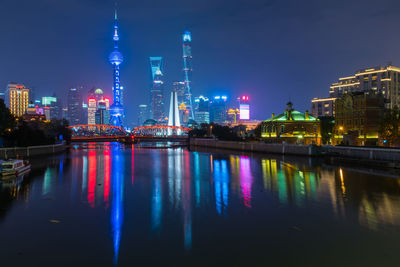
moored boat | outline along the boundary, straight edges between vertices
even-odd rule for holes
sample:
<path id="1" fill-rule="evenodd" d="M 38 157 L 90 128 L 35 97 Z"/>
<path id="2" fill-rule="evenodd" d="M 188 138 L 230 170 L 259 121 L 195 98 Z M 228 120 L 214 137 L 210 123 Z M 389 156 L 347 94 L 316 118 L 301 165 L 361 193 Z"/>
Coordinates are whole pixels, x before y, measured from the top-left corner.
<path id="1" fill-rule="evenodd" d="M 26 173 L 30 171 L 31 166 L 28 161 L 18 160 L 20 159 L 16 159 L 14 160 L 9 160 L 2 163 L 1 170 L 1 174 L 3 179 L 15 176 L 19 176 L 20 175 Z"/>

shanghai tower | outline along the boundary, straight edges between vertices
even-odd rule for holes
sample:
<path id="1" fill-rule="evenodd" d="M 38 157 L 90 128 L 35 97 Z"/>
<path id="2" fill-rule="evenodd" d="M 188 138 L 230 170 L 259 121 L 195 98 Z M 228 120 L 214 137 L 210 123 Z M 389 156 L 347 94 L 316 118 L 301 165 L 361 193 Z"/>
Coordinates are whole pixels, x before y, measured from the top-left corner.
<path id="1" fill-rule="evenodd" d="M 192 101 L 191 87 L 192 75 L 192 63 L 191 42 L 192 38 L 191 37 L 191 32 L 189 31 L 185 31 L 183 35 L 183 58 L 184 66 L 183 70 L 185 87 L 185 104 L 186 106 L 189 111 L 189 119 L 194 119 L 194 115 Z"/>
<path id="2" fill-rule="evenodd" d="M 114 49 L 109 56 L 109 60 L 113 67 L 113 103 L 110 107 L 110 124 L 116 126 L 122 126 L 123 122 L 124 113 L 124 109 L 122 103 L 122 89 L 120 83 L 120 70 L 119 66 L 123 61 L 123 56 L 121 52 L 119 52 L 118 41 L 119 43 L 118 24 L 118 19 L 116 10 L 115 9 L 114 26 L 114 36 L 113 34 Z"/>

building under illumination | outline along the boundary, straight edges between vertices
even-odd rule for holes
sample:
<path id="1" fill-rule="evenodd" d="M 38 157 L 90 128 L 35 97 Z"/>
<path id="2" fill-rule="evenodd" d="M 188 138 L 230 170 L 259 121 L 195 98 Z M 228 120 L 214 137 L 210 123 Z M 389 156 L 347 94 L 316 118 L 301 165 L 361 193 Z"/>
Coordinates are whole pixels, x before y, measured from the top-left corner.
<path id="1" fill-rule="evenodd" d="M 6 94 L 6 104 L 10 111 L 14 116 L 19 117 L 26 113 L 29 103 L 29 88 L 27 88 L 22 84 L 13 83 L 9 83 L 8 86 Z"/>
<path id="2" fill-rule="evenodd" d="M 261 136 L 265 141 L 273 143 L 280 143 L 284 142 L 288 143 L 307 144 L 313 144 L 320 145 L 321 141 L 320 126 L 320 120 L 310 115 L 308 112 L 302 113 L 293 109 L 293 104 L 288 101 L 285 112 L 276 116 L 273 114 L 271 118 L 262 122 L 262 131 Z"/>
<path id="3" fill-rule="evenodd" d="M 97 109 L 97 103 L 95 98 L 93 97 L 92 97 L 88 99 L 88 110 L 87 123 L 88 125 L 92 125 L 96 124 L 95 116 Z"/>
<path id="4" fill-rule="evenodd" d="M 316 98 L 312 99 L 312 105 L 311 112 L 312 116 L 317 117 L 330 116 L 334 117 L 335 115 L 335 102 L 337 98 L 333 97 L 329 98 Z"/>
<path id="5" fill-rule="evenodd" d="M 158 122 L 163 122 L 165 115 L 165 102 L 164 81 L 163 72 L 164 70 L 163 65 L 163 61 L 162 57 L 150 57 L 151 80 L 150 99 L 151 103 L 150 104 L 150 108 L 151 106 L 150 112 L 151 118 Z"/>
<path id="6" fill-rule="evenodd" d="M 199 124 L 205 123 L 209 124 L 210 122 L 209 102 L 209 100 L 208 98 L 201 95 L 200 96 L 195 98 L 194 103 L 195 101 L 195 121 Z"/>
<path id="7" fill-rule="evenodd" d="M 139 109 L 138 114 L 138 126 L 143 126 L 145 121 L 148 119 L 149 119 L 148 110 L 148 106 L 144 104 L 140 104 L 138 108 Z"/>
<path id="8" fill-rule="evenodd" d="M 378 143 L 380 125 L 384 115 L 384 108 L 385 104 L 384 97 L 380 94 L 379 95 L 372 91 L 368 92 L 358 92 L 345 94 L 343 97 L 337 99 L 335 103 L 335 108 L 336 112 L 333 144 L 338 144 L 342 143 L 348 145 L 377 145 Z"/>
<path id="9" fill-rule="evenodd" d="M 189 119 L 194 119 L 194 113 L 192 101 L 192 53 L 191 48 L 192 36 L 190 31 L 185 31 L 182 36 L 183 42 L 183 61 L 184 65 L 183 70 L 185 89 L 185 98 L 184 103 L 186 107 L 186 108 L 189 112 Z"/>
<path id="10" fill-rule="evenodd" d="M 110 120 L 109 103 L 110 102 L 103 99 L 102 99 L 98 101 L 97 100 L 97 105 L 95 115 L 95 124 L 100 125 L 108 125 Z"/>
<path id="11" fill-rule="evenodd" d="M 78 125 L 82 123 L 82 119 L 87 117 L 83 117 L 82 97 L 81 94 L 80 88 L 70 88 L 68 92 L 67 101 L 68 108 L 67 113 L 67 121 L 68 119 L 70 125 Z"/>
<path id="12" fill-rule="evenodd" d="M 227 121 L 227 96 L 215 96 L 210 103 L 210 122 L 219 123 L 219 124 L 223 123 Z"/>
<path id="13" fill-rule="evenodd" d="M 382 94 L 384 96 L 386 103 L 386 108 L 392 108 L 396 106 L 400 106 L 400 68 L 389 65 L 384 67 L 380 66 L 376 67 L 358 70 L 354 75 L 346 77 L 339 78 L 338 82 L 332 84 L 330 88 L 330 96 L 335 98 L 340 97 L 347 93 L 360 92 L 373 92 Z"/>
<path id="14" fill-rule="evenodd" d="M 42 97 L 41 106 L 42 106 L 47 120 L 57 119 L 61 119 L 62 117 L 62 109 L 60 101 L 61 100 L 54 95 L 50 97 Z"/>
<path id="15" fill-rule="evenodd" d="M 250 120 L 250 109 L 249 96 L 244 95 L 239 98 L 239 106 L 240 116 L 239 114 L 240 120 Z"/>

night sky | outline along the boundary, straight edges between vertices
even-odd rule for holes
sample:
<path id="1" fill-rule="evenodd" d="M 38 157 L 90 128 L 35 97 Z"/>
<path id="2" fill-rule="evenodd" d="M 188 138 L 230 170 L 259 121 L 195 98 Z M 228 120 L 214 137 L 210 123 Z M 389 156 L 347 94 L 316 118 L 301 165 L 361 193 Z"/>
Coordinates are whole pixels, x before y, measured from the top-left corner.
<path id="1" fill-rule="evenodd" d="M 125 102 L 129 122 L 137 122 L 137 105 L 148 102 L 149 80 L 148 56 L 164 56 L 166 65 L 165 71 L 167 90 L 171 90 L 171 82 L 182 79 L 182 58 L 181 35 L 186 28 L 192 32 L 193 74 L 193 95 L 205 94 L 211 96 L 220 92 L 228 94 L 231 99 L 247 93 L 251 99 L 252 117 L 256 119 L 268 119 L 272 112 L 279 113 L 285 108 L 286 102 L 290 99 L 298 110 L 310 109 L 310 100 L 314 97 L 327 97 L 330 84 L 342 76 L 347 76 L 362 68 L 385 65 L 390 61 L 400 67 L 399 43 L 400 39 L 400 1 L 390 0 L 336 1 L 244 0 L 148 0 L 144 1 L 118 0 L 121 44 L 119 45 L 126 61 L 121 65 L 121 80 L 125 90 Z M 112 0 L 0 0 L 0 52 L 0 88 L 5 89 L 9 81 L 15 81 L 36 89 L 36 97 L 55 94 L 65 97 L 68 88 L 83 85 L 87 90 L 93 87 L 103 88 L 111 97 L 112 68 L 107 59 L 112 49 L 113 20 L 114 4 Z"/>

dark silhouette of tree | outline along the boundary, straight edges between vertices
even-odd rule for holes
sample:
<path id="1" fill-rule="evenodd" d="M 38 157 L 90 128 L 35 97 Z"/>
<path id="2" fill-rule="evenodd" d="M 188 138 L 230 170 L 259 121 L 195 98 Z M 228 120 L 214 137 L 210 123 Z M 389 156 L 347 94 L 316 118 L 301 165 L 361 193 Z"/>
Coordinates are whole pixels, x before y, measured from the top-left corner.
<path id="1" fill-rule="evenodd" d="M 11 113 L 4 103 L 4 100 L 0 99 L 0 137 L 3 137 L 5 133 L 10 131 L 14 128 L 16 123 L 15 118 Z"/>
<path id="2" fill-rule="evenodd" d="M 331 116 L 321 116 L 323 117 L 319 117 L 321 130 L 321 135 L 322 143 L 324 144 L 328 144 L 330 141 L 333 133 L 334 125 L 334 118 Z"/>
<path id="3" fill-rule="evenodd" d="M 379 132 L 380 138 L 386 146 L 399 146 L 400 144 L 400 132 L 399 134 L 400 126 L 400 115 L 398 107 L 397 106 L 392 109 L 388 109 L 385 113 L 383 119 L 381 123 Z"/>

